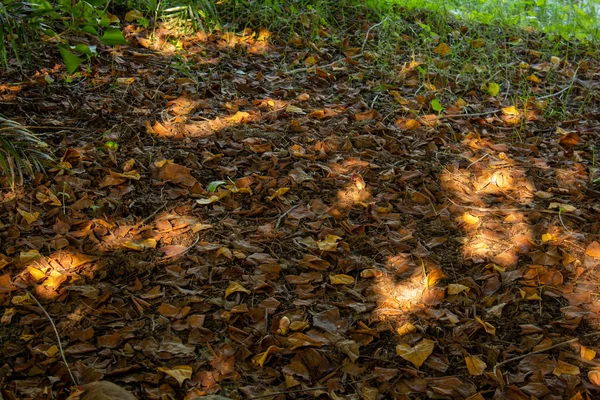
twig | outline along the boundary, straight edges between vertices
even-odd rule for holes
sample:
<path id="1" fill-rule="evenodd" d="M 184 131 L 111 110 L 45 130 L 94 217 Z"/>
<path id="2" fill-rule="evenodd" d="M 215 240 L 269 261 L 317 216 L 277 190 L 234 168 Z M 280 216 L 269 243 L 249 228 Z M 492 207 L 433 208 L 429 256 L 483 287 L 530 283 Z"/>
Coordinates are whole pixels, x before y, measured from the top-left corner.
<path id="1" fill-rule="evenodd" d="M 165 203 L 158 208 L 151 214 L 142 220 L 137 226 L 144 225 L 157 214 L 165 208 L 166 208 L 167 204 L 168 203 Z"/>
<path id="2" fill-rule="evenodd" d="M 505 364 L 522 359 L 528 356 L 545 352 L 552 349 L 568 344 L 575 342 L 579 340 L 579 338 L 575 338 L 551 346 L 546 348 L 524 354 L 519 356 L 513 357 L 496 364 L 493 368 L 493 374 L 495 378 L 497 377 L 496 372 L 498 367 Z"/>
<path id="3" fill-rule="evenodd" d="M 365 41 L 364 39 L 363 44 L 361 47 L 361 53 L 363 53 L 370 33 L 372 29 L 384 23 L 388 18 L 387 15 L 383 20 L 376 24 L 372 26 L 368 29 L 366 34 L 365 37 Z"/>
<path id="4" fill-rule="evenodd" d="M 305 72 L 313 68 L 313 67 L 324 68 L 330 67 L 340 62 L 345 61 L 343 60 L 338 60 L 328 64 L 320 66 L 315 66 L 300 68 L 284 72 L 284 74 L 289 75 L 290 75 L 301 72 Z M 352 59 L 361 57 L 365 54 L 361 53 L 348 57 L 348 58 Z"/>
<path id="5" fill-rule="evenodd" d="M 330 67 L 344 60 L 339 60 L 328 64 L 319 66 L 315 65 L 310 67 L 299 68 L 284 72 L 285 75 L 290 75 L 301 72 L 305 72 L 313 68 L 313 67 L 324 68 Z M 361 52 L 353 56 L 347 57 L 351 59 L 362 57 L 364 54 L 364 49 L 369 35 L 372 29 L 384 23 L 389 17 L 385 17 L 382 21 L 370 27 L 367 31 L 365 38 L 361 47 Z"/>
<path id="6" fill-rule="evenodd" d="M 60 354 L 64 363 L 75 386 L 79 385 L 73 374 L 67 361 L 62 347 L 62 343 L 57 329 L 55 324 L 48 312 L 46 310 L 33 294 L 28 289 L 24 288 L 20 288 L 29 294 L 29 295 L 36 303 L 41 309 L 47 318 L 49 322 L 50 322 L 56 336 L 57 341 Z"/>
<path id="7" fill-rule="evenodd" d="M 446 199 L 454 205 L 458 207 L 469 209 L 482 212 L 532 212 L 536 211 L 542 213 L 558 215 L 560 216 L 560 213 L 557 211 L 540 209 L 518 208 L 487 208 L 465 205 L 458 204 L 449 198 L 447 196 Z M 587 222 L 584 218 L 571 214 L 565 214 L 574 219 L 583 222 Z"/>
<path id="8" fill-rule="evenodd" d="M 443 115 L 438 117 L 438 120 L 445 119 L 449 119 L 463 117 L 470 117 L 483 116 L 497 113 L 501 111 L 500 109 L 496 109 L 490 111 L 478 113 L 457 114 Z"/>
<path id="9" fill-rule="evenodd" d="M 299 204 L 290 208 L 278 218 L 276 224 L 275 223 L 275 228 L 276 230 L 279 226 L 283 218 L 289 214 L 292 211 L 300 206 L 300 204 Z"/>
<path id="10" fill-rule="evenodd" d="M 200 234 L 198 234 L 194 242 L 189 246 L 174 254 L 165 257 L 161 260 L 167 260 L 171 258 L 176 257 L 182 254 L 184 254 L 194 247 L 196 246 L 200 239 Z"/>

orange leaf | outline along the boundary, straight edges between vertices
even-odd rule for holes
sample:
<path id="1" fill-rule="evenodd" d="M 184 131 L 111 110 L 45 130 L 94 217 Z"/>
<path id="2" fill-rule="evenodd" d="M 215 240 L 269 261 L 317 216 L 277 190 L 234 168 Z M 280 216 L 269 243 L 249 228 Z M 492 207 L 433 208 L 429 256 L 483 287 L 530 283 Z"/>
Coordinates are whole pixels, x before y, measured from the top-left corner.
<path id="1" fill-rule="evenodd" d="M 586 255 L 590 256 L 594 258 L 600 258 L 600 245 L 598 242 L 594 241 L 595 242 L 590 243 L 586 249 Z"/>

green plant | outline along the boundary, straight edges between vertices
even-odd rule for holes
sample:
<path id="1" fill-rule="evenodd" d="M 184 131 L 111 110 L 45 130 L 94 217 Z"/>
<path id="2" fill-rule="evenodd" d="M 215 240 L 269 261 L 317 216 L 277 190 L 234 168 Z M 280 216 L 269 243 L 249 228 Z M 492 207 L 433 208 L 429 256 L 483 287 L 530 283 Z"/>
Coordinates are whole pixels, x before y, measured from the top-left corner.
<path id="1" fill-rule="evenodd" d="M 24 182 L 24 176 L 29 175 L 31 178 L 37 172 L 44 172 L 44 161 L 52 161 L 52 157 L 47 150 L 48 145 L 35 134 L 17 122 L 0 115 L 0 173 L 6 175 L 11 186 L 13 189 L 15 184 Z"/>

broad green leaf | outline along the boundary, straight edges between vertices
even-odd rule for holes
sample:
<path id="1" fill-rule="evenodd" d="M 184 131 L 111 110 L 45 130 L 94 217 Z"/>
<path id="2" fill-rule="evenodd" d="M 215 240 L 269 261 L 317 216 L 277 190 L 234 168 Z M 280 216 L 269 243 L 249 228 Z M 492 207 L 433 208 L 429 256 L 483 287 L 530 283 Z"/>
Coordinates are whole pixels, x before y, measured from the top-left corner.
<path id="1" fill-rule="evenodd" d="M 60 45 L 59 49 L 60 53 L 67 68 L 68 74 L 72 74 L 76 71 L 79 65 L 84 61 L 78 57 L 66 48 Z"/>
<path id="2" fill-rule="evenodd" d="M 87 45 L 83 44 L 78 44 L 75 46 L 75 50 L 86 55 L 91 57 L 93 55 L 91 50 Z"/>
<path id="3" fill-rule="evenodd" d="M 209 192 L 215 192 L 218 187 L 226 183 L 225 181 L 214 181 L 209 183 L 208 188 L 207 188 Z"/>
<path id="4" fill-rule="evenodd" d="M 120 29 L 114 28 L 110 28 L 105 31 L 105 32 L 102 38 L 101 39 L 102 43 L 103 43 L 107 45 L 113 45 L 126 44 L 127 42 L 124 37 Z"/>
<path id="5" fill-rule="evenodd" d="M 498 84 L 493 82 L 488 83 L 488 87 L 487 91 L 491 96 L 495 96 L 499 94 L 500 88 Z"/>
<path id="6" fill-rule="evenodd" d="M 440 99 L 434 98 L 435 99 L 431 100 L 431 106 L 433 110 L 437 112 L 441 112 L 444 108 L 441 104 L 439 100 Z"/>

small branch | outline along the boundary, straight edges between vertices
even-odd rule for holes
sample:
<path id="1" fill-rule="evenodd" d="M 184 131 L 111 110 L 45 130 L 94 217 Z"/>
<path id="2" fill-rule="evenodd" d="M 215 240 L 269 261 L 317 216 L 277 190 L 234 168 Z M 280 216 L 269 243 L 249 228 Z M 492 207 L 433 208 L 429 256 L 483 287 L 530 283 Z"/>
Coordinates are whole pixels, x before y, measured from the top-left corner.
<path id="1" fill-rule="evenodd" d="M 364 39 L 363 44 L 361 47 L 361 53 L 363 53 L 370 33 L 372 29 L 383 24 L 388 19 L 387 15 L 383 20 L 376 24 L 372 26 L 368 29 L 366 34 L 365 37 L 365 41 Z"/>
<path id="2" fill-rule="evenodd" d="M 292 211 L 300 206 L 300 204 L 297 205 L 290 208 L 278 218 L 276 223 L 275 225 L 275 229 L 279 229 L 278 228 L 283 218 L 289 214 Z"/>
<path id="3" fill-rule="evenodd" d="M 157 214 L 165 208 L 166 208 L 167 204 L 168 203 L 165 203 L 158 208 L 151 214 L 142 220 L 137 226 L 144 225 Z"/>
<path id="4" fill-rule="evenodd" d="M 29 294 L 29 295 L 36 303 L 41 309 L 50 323 L 51 323 L 53 329 L 56 336 L 57 341 L 60 354 L 64 363 L 75 386 L 79 385 L 74 376 L 66 359 L 63 349 L 61 340 L 58 331 L 54 322 L 49 314 L 46 310 L 33 294 L 32 292 L 25 288 L 21 289 Z"/>
<path id="5" fill-rule="evenodd" d="M 511 362 L 520 360 L 528 356 L 545 352 L 552 349 L 568 344 L 573 343 L 579 340 L 579 338 L 575 338 L 551 346 L 546 348 L 524 354 L 519 356 L 513 357 L 501 362 L 496 364 L 493 368 L 493 374 L 495 378 L 497 369 L 497 368 L 503 365 Z"/>
<path id="6" fill-rule="evenodd" d="M 320 68 L 325 68 L 330 67 L 345 60 L 339 60 L 328 64 L 320 66 L 313 66 L 309 67 L 299 68 L 285 72 L 284 73 L 284 74 L 289 75 L 295 74 L 296 73 L 309 71 L 311 69 L 315 67 Z M 361 53 L 348 57 L 351 59 L 362 57 L 364 55 L 361 51 Z"/>

